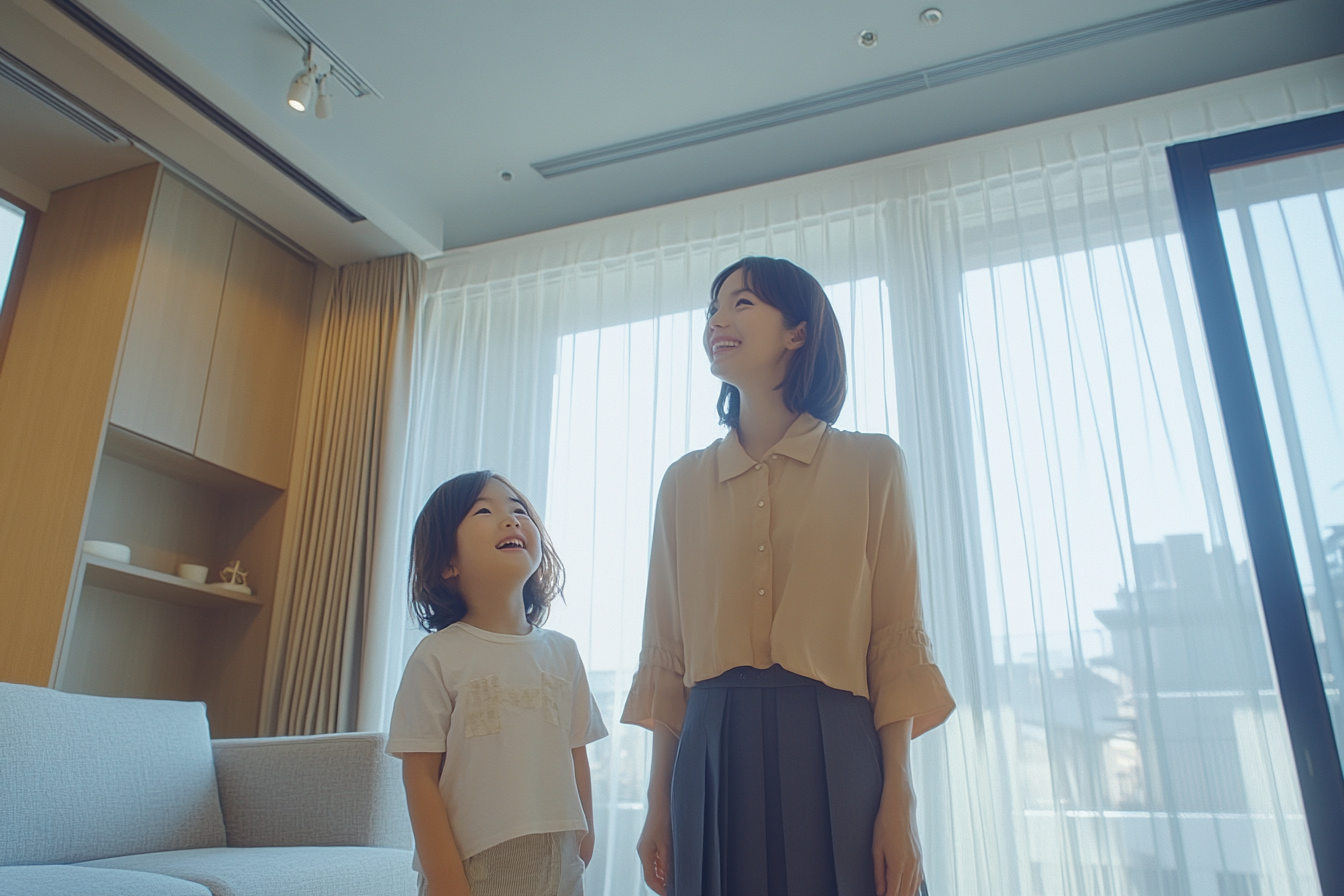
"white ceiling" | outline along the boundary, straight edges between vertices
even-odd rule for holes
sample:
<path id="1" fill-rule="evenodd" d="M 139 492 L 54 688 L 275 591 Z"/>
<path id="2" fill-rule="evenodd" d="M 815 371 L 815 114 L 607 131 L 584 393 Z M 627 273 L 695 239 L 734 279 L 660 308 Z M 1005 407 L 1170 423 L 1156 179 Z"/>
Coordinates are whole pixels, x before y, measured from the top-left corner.
<path id="1" fill-rule="evenodd" d="M 323 121 L 287 110 L 283 93 L 300 64 L 300 49 L 255 0 L 83 0 L 86 7 L 371 220 L 352 226 L 285 184 L 250 197 L 236 166 L 250 169 L 264 182 L 278 174 L 158 89 L 40 0 L 2 0 L 40 22 L 162 108 L 200 144 L 194 172 L 326 260 L 341 261 L 409 248 L 421 255 L 755 183 L 1344 52 L 1344 4 L 1338 0 L 1291 0 L 1100 46 L 849 110 L 546 180 L 529 167 L 534 162 L 714 120 L 1171 6 L 1163 0 L 827 0 L 683 0 L 677 3 L 632 3 L 628 0 L 447 2 L 432 0 L 288 0 L 290 8 L 383 95 L 356 99 L 338 85 L 333 118 Z M 85 138 L 0 81 L 0 165 L 49 191 L 82 178 L 77 157 L 90 157 L 92 177 L 133 163 L 132 149 L 77 145 Z M 31 49 L 29 62 L 55 80 L 65 77 L 58 59 Z M 936 4 L 946 16 L 937 27 L 919 23 L 919 11 Z M 172 141 L 164 121 L 139 127 L 156 135 L 159 150 Z M 860 48 L 855 36 L 865 27 L 878 33 L 876 47 Z M 0 36 L 0 45 L 21 58 L 26 48 Z M 297 222 L 281 198 L 314 219 Z M 211 154 L 230 158 L 212 171 Z"/>

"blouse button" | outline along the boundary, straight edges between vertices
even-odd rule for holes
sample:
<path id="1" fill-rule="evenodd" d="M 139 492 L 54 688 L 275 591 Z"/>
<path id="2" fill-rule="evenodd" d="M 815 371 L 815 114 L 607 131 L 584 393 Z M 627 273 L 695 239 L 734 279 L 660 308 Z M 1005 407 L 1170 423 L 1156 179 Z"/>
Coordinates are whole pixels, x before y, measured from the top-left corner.
<path id="1" fill-rule="evenodd" d="M 756 470 L 760 470 L 762 465 L 758 463 L 754 465 L 754 469 Z"/>
<path id="2" fill-rule="evenodd" d="M 762 500 L 758 502 L 758 507 L 764 507 L 765 502 Z"/>
<path id="3" fill-rule="evenodd" d="M 763 552 L 765 549 L 765 545 L 759 545 L 757 550 Z"/>
<path id="4" fill-rule="evenodd" d="M 762 595 L 766 594 L 764 589 L 758 589 L 758 595 Z"/>
<path id="5" fill-rule="evenodd" d="M 778 459 L 778 455 L 777 454 L 773 454 L 775 455 L 772 455 L 772 459 Z"/>

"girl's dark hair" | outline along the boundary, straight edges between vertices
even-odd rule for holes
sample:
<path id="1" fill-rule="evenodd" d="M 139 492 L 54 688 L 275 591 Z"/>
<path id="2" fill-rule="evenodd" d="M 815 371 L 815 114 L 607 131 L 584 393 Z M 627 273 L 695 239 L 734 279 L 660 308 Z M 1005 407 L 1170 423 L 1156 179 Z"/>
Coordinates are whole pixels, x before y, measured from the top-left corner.
<path id="1" fill-rule="evenodd" d="M 847 389 L 845 351 L 839 324 L 827 297 L 819 282 L 809 273 L 787 260 L 754 256 L 742 258 L 719 273 L 710 290 L 711 308 L 723 284 L 734 271 L 742 270 L 746 288 L 782 313 L 786 327 L 791 329 L 806 321 L 804 344 L 796 350 L 780 388 L 786 408 L 795 413 L 804 411 L 829 424 L 834 424 L 844 403 Z M 720 423 L 736 428 L 739 424 L 741 396 L 737 387 L 724 382 L 717 405 Z"/>
<path id="2" fill-rule="evenodd" d="M 457 577 L 444 579 L 442 573 L 450 566 L 457 551 L 457 530 L 491 478 L 498 480 L 517 496 L 540 532 L 542 556 L 540 566 L 522 587 L 527 621 L 535 626 L 544 623 L 553 600 L 563 595 L 564 570 L 540 518 L 527 498 L 504 477 L 487 470 L 463 473 L 441 484 L 429 498 L 416 521 L 412 537 L 410 580 L 411 607 L 419 625 L 428 632 L 437 632 L 462 619 L 467 613 L 467 605 L 459 589 Z"/>

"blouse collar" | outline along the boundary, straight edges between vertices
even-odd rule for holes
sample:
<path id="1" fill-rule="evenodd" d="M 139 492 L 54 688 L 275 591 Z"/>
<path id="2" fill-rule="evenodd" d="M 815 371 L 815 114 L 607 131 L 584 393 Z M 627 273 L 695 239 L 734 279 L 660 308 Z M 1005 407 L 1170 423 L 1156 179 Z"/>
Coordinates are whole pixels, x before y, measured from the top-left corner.
<path id="1" fill-rule="evenodd" d="M 821 440 L 829 428 L 827 424 L 804 411 L 789 428 L 779 442 L 766 453 L 773 455 L 784 455 L 806 464 L 811 464 Z M 718 482 L 725 482 L 753 468 L 758 463 L 750 457 L 740 443 L 737 431 L 734 427 L 719 443 L 717 450 Z"/>

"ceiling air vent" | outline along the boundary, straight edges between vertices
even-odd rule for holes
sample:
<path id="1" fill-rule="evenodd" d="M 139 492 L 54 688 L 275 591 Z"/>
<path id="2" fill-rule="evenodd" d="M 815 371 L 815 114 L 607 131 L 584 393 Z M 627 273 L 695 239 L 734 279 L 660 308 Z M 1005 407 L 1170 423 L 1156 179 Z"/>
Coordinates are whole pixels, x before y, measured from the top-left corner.
<path id="1" fill-rule="evenodd" d="M 3 49 L 0 49 L 0 77 L 11 82 L 102 141 L 109 144 L 125 143 L 129 142 L 111 122 L 55 83 Z"/>
<path id="2" fill-rule="evenodd" d="M 1233 13 L 1279 3 L 1286 0 L 1193 0 L 1186 2 L 1027 43 L 780 104 L 661 133 L 531 163 L 533 168 L 546 179 L 718 140 L 894 98 L 943 85 L 1004 71 L 1027 63 Z"/>

